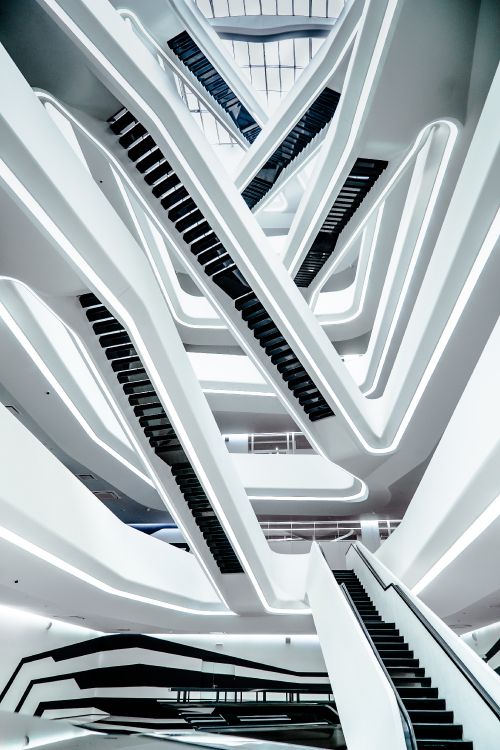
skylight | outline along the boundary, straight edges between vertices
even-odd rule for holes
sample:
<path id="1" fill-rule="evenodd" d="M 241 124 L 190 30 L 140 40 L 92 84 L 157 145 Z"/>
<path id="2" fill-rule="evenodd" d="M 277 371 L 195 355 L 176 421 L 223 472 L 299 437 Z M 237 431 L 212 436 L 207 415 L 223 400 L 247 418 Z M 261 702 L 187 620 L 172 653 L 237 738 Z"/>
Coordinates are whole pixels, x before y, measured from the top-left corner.
<path id="1" fill-rule="evenodd" d="M 262 94 L 270 114 L 276 110 L 283 98 L 290 90 L 301 73 L 309 63 L 325 39 L 320 37 L 300 36 L 302 37 L 265 42 L 253 42 L 237 40 L 223 40 L 236 62 L 245 72 L 249 78 L 254 89 Z"/>
<path id="2" fill-rule="evenodd" d="M 284 15 L 329 18 L 336 18 L 343 5 L 343 0 L 195 0 L 198 7 L 207 18 L 248 15 Z"/>
<path id="3" fill-rule="evenodd" d="M 221 19 L 257 16 L 311 19 L 310 30 L 300 27 L 295 36 L 289 32 L 280 40 L 271 35 L 268 41 L 237 38 L 227 38 L 231 35 L 226 33 L 220 43 L 225 45 L 256 91 L 260 92 L 267 105 L 269 113 L 273 113 L 322 44 L 325 35 L 318 35 L 313 19 L 336 19 L 344 6 L 344 0 L 193 0 L 206 19 Z M 239 151 L 240 147 L 227 131 L 219 124 L 195 95 L 179 81 L 179 88 L 181 95 L 211 144 Z"/>

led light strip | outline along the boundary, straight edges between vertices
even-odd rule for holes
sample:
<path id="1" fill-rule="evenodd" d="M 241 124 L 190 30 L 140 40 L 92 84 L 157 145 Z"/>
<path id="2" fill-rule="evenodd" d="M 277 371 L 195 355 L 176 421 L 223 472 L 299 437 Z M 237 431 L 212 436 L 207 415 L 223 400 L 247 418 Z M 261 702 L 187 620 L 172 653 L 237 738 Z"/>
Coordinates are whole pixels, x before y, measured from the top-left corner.
<path id="1" fill-rule="evenodd" d="M 422 387 L 417 389 L 394 439 L 390 445 L 382 448 L 375 447 L 369 443 L 349 415 L 341 403 L 336 401 L 333 391 L 316 364 L 310 360 L 308 356 L 304 356 L 326 390 L 359 441 L 366 451 L 374 455 L 384 455 L 394 452 L 398 445 L 410 419 L 414 412 L 423 392 Z M 54 0 L 44 0 L 60 18 L 63 17 L 65 22 L 82 42 L 116 78 L 124 89 L 128 91 L 133 98 L 137 99 L 137 94 L 97 48 L 84 36 L 80 30 L 62 9 L 55 7 Z M 170 136 L 166 132 L 158 118 L 148 105 L 141 99 L 143 108 L 156 123 L 163 134 L 172 151 L 180 158 L 178 151 Z M 390 30 L 386 27 L 390 24 L 391 15 L 395 10 L 398 0 L 390 0 L 388 7 L 392 8 L 390 13 L 387 9 L 377 42 L 380 46 L 383 35 L 382 30 L 385 27 L 385 35 Z M 314 437 L 310 433 L 308 428 L 304 425 L 303 420 L 299 418 L 299 424 L 311 440 L 320 455 L 325 455 Z M 286 407 L 297 418 L 297 411 L 287 402 Z M 222 221 L 230 237 L 234 237 L 226 223 Z M 256 362 L 264 375 L 265 370 L 257 359 Z M 184 165 L 186 172 L 193 173 L 189 165 Z M 301 345 L 297 347 L 306 355 L 301 342 L 296 342 Z M 283 402 L 282 392 L 278 390 L 279 398 Z M 451 334 L 451 330 L 447 334 L 446 344 Z M 374 66 L 374 56 L 369 66 Z M 263 288 L 269 293 L 261 279 Z M 436 361 L 432 368 L 433 372 L 437 363 Z M 364 94 L 367 95 L 365 84 Z M 428 368 L 426 372 L 432 374 Z M 241 340 L 238 332 L 237 338 Z M 238 329 L 233 329 L 234 334 Z M 440 343 L 444 340 L 441 336 Z"/>
<path id="2" fill-rule="evenodd" d="M 227 610 L 216 611 L 200 610 L 171 603 L 119 589 L 108 584 L 37 545 L 5 527 L 0 526 L 0 538 L 33 556 L 93 587 L 105 593 L 132 601 L 182 613 L 209 616 L 237 616 L 235 612 Z"/>
<path id="3" fill-rule="evenodd" d="M 315 227 L 331 196 L 331 188 L 337 181 L 341 172 L 344 168 L 361 126 L 362 117 L 366 108 L 368 99 L 373 87 L 373 82 L 378 70 L 383 49 L 390 31 L 394 16 L 401 0 L 388 0 L 384 16 L 380 25 L 379 33 L 376 41 L 352 121 L 345 147 L 324 193 L 320 198 L 309 225 Z M 291 261 L 287 265 L 292 275 L 299 263 L 299 259 L 306 245 L 310 231 L 302 239 Z M 351 64 L 356 55 L 359 47 L 359 36 L 357 36 L 351 59 Z M 362 33 L 366 19 L 366 11 L 367 7 L 365 4 L 363 24 L 360 20 L 360 33 Z M 352 68 L 345 83 L 346 89 L 349 82 Z M 291 234 L 290 242 L 294 239 Z"/>
<path id="4" fill-rule="evenodd" d="M 355 495 L 347 496 L 333 496 L 329 497 L 325 496 L 287 495 L 247 495 L 250 500 L 283 501 L 314 501 L 337 502 L 359 502 L 367 499 L 368 492 L 365 484 Z"/>
<path id="5" fill-rule="evenodd" d="M 97 435 L 46 364 L 16 321 L 4 305 L 0 301 L 0 318 L 50 385 L 87 435 L 102 449 L 148 484 L 154 486 L 153 481 Z M 33 294 L 60 323 L 64 324 L 45 302 L 34 293 L 26 284 L 10 277 L 0 276 L 0 281 L 10 281 L 23 287 Z"/>
<path id="6" fill-rule="evenodd" d="M 79 127 L 105 155 L 125 180 L 137 199 L 157 228 L 173 247 L 177 256 L 190 272 L 190 266 L 177 246 L 171 239 L 163 226 L 128 176 L 118 160 L 103 146 L 68 112 L 54 98 L 42 91 L 34 91 L 40 99 L 49 101 L 67 115 L 69 119 Z M 301 414 L 294 404 L 286 400 L 279 388 L 277 388 L 277 396 L 287 411 L 291 412 L 295 422 L 300 426 L 317 452 L 324 457 L 324 453 L 313 434 L 309 432 L 309 427 Z M 206 297 L 210 299 L 213 306 L 221 316 L 226 317 L 218 300 L 214 298 L 204 279 L 201 276 L 197 278 L 197 282 Z M 270 375 L 259 359 L 255 358 L 253 362 L 266 381 L 270 381 Z M 246 341 L 237 328 L 230 325 L 231 332 L 243 348 L 246 349 Z M 156 277 L 160 278 L 158 269 L 153 265 L 152 269 Z M 212 326 L 191 325 L 191 327 L 202 328 L 215 328 Z M 171 310 L 171 302 L 167 294 L 166 300 Z M 271 378 L 271 385 L 275 387 Z M 163 294 L 164 285 L 161 289 Z"/>
<path id="7" fill-rule="evenodd" d="M 195 187 L 201 194 L 210 214 L 216 219 L 215 223 L 221 227 L 232 248 L 239 249 L 241 245 L 225 218 L 219 211 L 212 198 L 199 183 L 199 177 L 189 163 L 186 163 L 178 145 L 154 110 L 132 87 L 124 77 L 86 35 L 61 6 L 54 0 L 43 0 L 44 6 L 48 7 L 67 29 L 91 54 L 100 63 L 127 94 L 131 98 L 140 103 L 141 108 L 161 133 L 171 152 L 177 159 Z M 285 329 L 289 331 L 298 351 L 302 353 L 304 361 L 308 363 L 307 370 L 314 375 L 318 383 L 322 383 L 323 388 L 338 411 L 344 412 L 342 406 L 337 400 L 329 382 L 300 340 L 296 338 L 295 332 L 290 328 L 287 317 L 280 308 L 276 308 L 275 298 L 247 256 L 241 256 L 241 262 L 247 265 L 251 273 L 257 278 L 264 293 L 278 312 L 280 320 L 285 324 Z M 285 398 L 281 388 L 275 385 L 281 401 L 316 447 L 317 441 L 295 406 Z M 257 358 L 255 362 L 268 381 L 270 376 Z M 369 451 L 369 445 L 356 427 L 354 432 Z M 240 342 L 242 338 L 236 328 L 231 329 Z M 199 284 L 204 292 L 206 287 L 199 277 Z M 318 446 L 317 451 L 323 456 L 323 450 Z M 214 300 L 214 306 L 221 311 L 220 305 L 216 305 Z M 397 3 L 401 0 L 390 0 Z"/>
<path id="8" fill-rule="evenodd" d="M 116 297 L 104 284 L 88 263 L 82 258 L 76 249 L 4 161 L 0 158 L 0 177 L 8 188 L 35 218 L 52 239 L 56 242 L 62 251 L 99 292 L 102 297 L 111 301 L 115 308 L 120 311 L 119 318 L 129 321 L 128 329 L 136 331 L 137 348 L 142 353 L 141 358 L 151 363 L 151 379 L 160 383 L 155 389 L 163 394 L 167 403 L 171 403 L 167 395 L 164 387 L 146 349 L 145 345 L 128 313 Z M 157 491 L 190 545 L 194 551 L 208 578 L 224 605 L 228 606 L 211 573 L 179 517 L 175 507 L 165 491 L 153 467 L 135 440 L 135 446 L 148 469 Z M 181 422 L 176 411 L 172 408 L 177 421 Z M 181 429 L 184 434 L 184 429 L 181 424 Z M 188 439 L 189 446 L 193 449 Z"/>
<path id="9" fill-rule="evenodd" d="M 122 181 L 122 180 L 113 167 L 119 166 L 122 177 L 126 177 L 130 187 L 132 185 L 121 166 L 113 157 L 114 166 L 110 164 L 110 168 L 122 199 L 129 214 L 154 274 L 163 296 L 167 303 L 173 317 L 180 325 L 184 325 L 194 329 L 200 329 L 219 330 L 223 326 L 216 325 L 194 324 L 181 319 L 177 314 L 173 303 L 163 281 L 162 276 L 155 262 L 150 249 L 149 243 L 146 238 L 138 220 Z M 84 131 L 92 140 L 96 144 L 105 151 L 111 163 L 111 154 L 103 147 L 86 131 Z M 179 297 L 177 297 L 177 302 L 182 310 L 182 305 Z M 137 198 L 137 192 L 134 185 L 134 191 Z M 165 232 L 163 238 L 167 237 Z M 185 267 L 189 271 L 189 266 Z"/>
<path id="10" fill-rule="evenodd" d="M 438 576 L 468 547 L 494 522 L 500 517 L 500 494 L 491 503 L 476 519 L 442 556 L 414 586 L 411 590 L 413 594 L 417 596 Z"/>
<path id="11" fill-rule="evenodd" d="M 398 300 L 389 331 L 385 337 L 384 347 L 371 386 L 361 389 L 365 396 L 369 396 L 376 390 L 395 332 L 396 327 L 407 296 L 412 277 L 418 261 L 426 233 L 432 218 L 433 213 L 458 134 L 458 128 L 453 124 L 449 122 L 450 135 L 443 154 L 419 231 L 409 265 L 408 266 L 403 285 L 398 296 Z"/>
<path id="12" fill-rule="evenodd" d="M 397 185 L 412 160 L 424 147 L 436 126 L 446 126 L 449 132 L 447 146 L 452 138 L 452 144 L 448 153 L 444 153 L 441 162 L 445 161 L 445 171 L 451 158 L 452 152 L 455 145 L 459 130 L 456 124 L 448 119 L 439 119 L 430 122 L 422 129 L 415 140 L 413 145 L 404 158 L 398 168 L 387 183 L 366 215 L 349 238 L 345 245 L 335 253 L 332 264 L 323 274 L 319 274 L 313 288 L 313 293 L 311 297 L 311 307 L 314 307 L 322 287 L 336 270 L 355 240 L 364 229 L 375 212 L 387 199 Z M 444 177 L 444 173 L 440 177 L 439 191 Z M 337 319 L 329 321 L 327 319 L 324 323 L 336 323 Z M 338 322 L 344 322 L 343 318 Z"/>
<path id="13" fill-rule="evenodd" d="M 163 383 L 154 363 L 134 321 L 122 304 L 78 252 L 68 239 L 4 161 L 0 158 L 0 175 L 9 189 L 23 204 L 58 245 L 64 253 L 98 292 L 99 297 L 111 302 L 119 317 L 129 332 L 131 338 L 172 421 L 175 430 L 180 439 L 201 482 L 222 524 L 254 587 L 264 609 L 272 614 L 291 614 L 310 615 L 310 609 L 277 608 L 269 605 L 245 554 L 229 523 L 227 516 L 209 479 L 179 415 Z M 164 491 L 156 475 L 157 489 L 176 522 L 183 532 L 189 544 L 196 552 L 196 546 L 192 541 L 179 519 L 174 506 Z M 197 552 L 198 558 L 218 595 L 223 603 L 228 606 L 204 561 Z"/>

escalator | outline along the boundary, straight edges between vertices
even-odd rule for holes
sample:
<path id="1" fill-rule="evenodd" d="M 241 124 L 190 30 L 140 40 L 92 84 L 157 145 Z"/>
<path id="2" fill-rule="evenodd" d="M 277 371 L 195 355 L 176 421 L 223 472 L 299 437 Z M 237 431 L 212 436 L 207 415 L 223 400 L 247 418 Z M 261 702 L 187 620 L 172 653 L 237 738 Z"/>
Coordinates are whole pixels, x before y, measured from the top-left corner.
<path id="1" fill-rule="evenodd" d="M 308 287 L 334 252 L 340 234 L 361 204 L 381 174 L 387 168 L 388 162 L 381 160 L 358 158 L 340 191 L 299 269 L 295 277 L 295 283 L 300 287 Z"/>
<path id="2" fill-rule="evenodd" d="M 245 107 L 187 32 L 183 31 L 168 42 L 170 48 L 177 57 L 190 71 L 231 118 L 238 129 L 250 144 L 252 143 L 262 130 Z"/>
<path id="3" fill-rule="evenodd" d="M 263 166 L 242 192 L 242 196 L 249 207 L 253 209 L 262 198 L 266 195 L 276 182 L 281 173 L 326 126 L 331 120 L 336 110 L 340 98 L 340 94 L 326 87 L 318 96 L 288 134 Z"/>
<path id="4" fill-rule="evenodd" d="M 220 571 L 224 574 L 244 572 L 241 565 L 220 523 L 164 409 L 142 362 L 125 328 L 107 309 L 93 293 L 80 295 L 79 301 L 110 364 L 144 433 L 156 455 L 168 465 Z"/>
<path id="5" fill-rule="evenodd" d="M 354 572 L 347 570 L 333 570 L 336 581 L 347 591 L 351 603 L 357 612 L 372 643 L 386 669 L 393 686 L 409 715 L 418 750 L 473 750 L 473 743 L 463 738 L 463 727 L 455 722 L 453 712 L 447 709 L 445 700 L 440 696 L 437 688 L 433 687 L 431 678 L 427 675 L 394 623 L 384 622 Z"/>
<path id="6" fill-rule="evenodd" d="M 181 180 L 146 129 L 125 107 L 108 120 L 111 129 L 148 186 L 167 214 L 179 235 L 187 244 L 206 274 L 232 301 L 235 307 L 264 350 L 271 363 L 277 370 L 311 421 L 316 421 L 334 414 L 310 376 L 256 295 L 183 184 Z"/>

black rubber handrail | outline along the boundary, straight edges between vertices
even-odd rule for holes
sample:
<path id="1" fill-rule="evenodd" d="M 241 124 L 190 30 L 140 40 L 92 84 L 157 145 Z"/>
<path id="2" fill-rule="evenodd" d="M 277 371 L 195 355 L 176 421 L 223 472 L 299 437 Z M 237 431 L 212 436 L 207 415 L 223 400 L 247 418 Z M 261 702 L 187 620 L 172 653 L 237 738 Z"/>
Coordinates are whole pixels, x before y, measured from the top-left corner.
<path id="1" fill-rule="evenodd" d="M 365 565 L 372 574 L 384 591 L 392 588 L 400 597 L 446 654 L 456 667 L 494 714 L 496 718 L 500 720 L 500 707 L 494 699 L 431 623 L 415 603 L 398 584 L 392 583 L 386 584 L 373 566 L 358 547 L 354 545 L 350 545 L 349 550 L 354 549 Z"/>
<path id="2" fill-rule="evenodd" d="M 418 747 L 411 720 L 402 700 L 376 647 L 352 599 L 345 583 L 341 583 L 340 587 L 346 599 L 364 634 L 366 639 L 370 645 L 375 656 L 387 680 L 393 691 L 400 713 L 406 745 L 409 750 L 417 750 Z"/>

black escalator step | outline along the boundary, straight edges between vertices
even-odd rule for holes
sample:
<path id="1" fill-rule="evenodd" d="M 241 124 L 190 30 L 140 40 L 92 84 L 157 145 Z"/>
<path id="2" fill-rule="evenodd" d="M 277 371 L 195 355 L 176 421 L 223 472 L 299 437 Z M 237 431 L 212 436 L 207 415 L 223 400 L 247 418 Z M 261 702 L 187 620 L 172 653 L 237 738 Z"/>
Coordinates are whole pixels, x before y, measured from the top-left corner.
<path id="1" fill-rule="evenodd" d="M 145 155 L 148 151 L 156 147 L 156 143 L 150 135 L 146 135 L 130 148 L 127 153 L 129 159 L 135 162 L 141 157 Z"/>
<path id="2" fill-rule="evenodd" d="M 110 313 L 108 309 L 102 305 L 97 306 L 89 308 L 86 312 L 86 316 L 90 323 L 101 320 L 112 319 L 113 317 L 112 313 Z"/>
<path id="3" fill-rule="evenodd" d="M 172 171 L 172 167 L 159 151 L 161 158 L 153 161 L 154 156 L 156 152 L 152 151 L 149 155 L 145 156 L 141 161 L 135 165 L 140 169 L 146 163 L 150 162 L 149 166 L 146 165 L 144 177 L 145 182 L 149 185 L 153 185 L 163 178 L 164 178 Z"/>
<path id="4" fill-rule="evenodd" d="M 308 416 L 311 421 L 316 421 L 327 417 L 334 416 L 334 413 L 326 403 L 325 405 L 317 408 L 308 412 Z"/>
<path id="5" fill-rule="evenodd" d="M 131 371 L 136 369 L 142 367 L 142 363 L 139 357 L 136 354 L 134 355 L 122 358 L 119 358 L 112 362 L 112 367 L 113 371 L 118 373 L 123 372 Z"/>
<path id="6" fill-rule="evenodd" d="M 165 414 L 161 416 L 152 417 L 150 416 L 144 416 L 139 419 L 139 423 L 143 429 L 149 429 L 153 430 L 164 429 L 173 429 L 170 422 Z"/>
<path id="7" fill-rule="evenodd" d="M 250 306 L 246 308 L 241 311 L 241 316 L 243 320 L 247 322 L 250 327 L 250 321 L 256 322 L 266 316 L 268 316 L 268 314 L 264 308 L 260 304 L 256 305 Z"/>
<path id="8" fill-rule="evenodd" d="M 212 232 L 201 239 L 196 241 L 191 244 L 191 252 L 195 255 L 197 255 L 204 250 L 210 249 L 213 246 L 218 244 L 219 240 L 215 233 Z"/>
<path id="9" fill-rule="evenodd" d="M 118 373 L 118 382 L 124 386 L 129 385 L 133 385 L 136 383 L 144 381 L 148 377 L 146 370 L 142 367 L 138 367 L 135 369 L 126 371 Z"/>
<path id="10" fill-rule="evenodd" d="M 162 427 L 145 427 L 143 429 L 144 433 L 147 438 L 157 438 L 168 439 L 177 437 L 175 432 L 172 428 Z"/>
<path id="11" fill-rule="evenodd" d="M 211 227 L 207 221 L 202 221 L 201 223 L 188 231 L 183 235 L 183 239 L 184 239 L 186 243 L 191 244 L 195 240 L 207 233 L 211 231 Z"/>
<path id="12" fill-rule="evenodd" d="M 279 333 L 273 336 L 264 338 L 261 339 L 260 344 L 265 350 L 269 354 L 271 350 L 287 345 L 287 343 L 282 335 Z"/>
<path id="13" fill-rule="evenodd" d="M 207 263 L 204 268 L 205 273 L 209 276 L 211 276 L 215 273 L 224 269 L 225 268 L 234 264 L 231 258 L 227 252 L 225 252 L 213 260 Z"/>
<path id="14" fill-rule="evenodd" d="M 198 209 L 196 209 L 183 218 L 176 222 L 176 228 L 178 232 L 182 233 L 186 230 L 190 228 L 198 222 L 204 219 L 202 212 Z"/>
<path id="15" fill-rule="evenodd" d="M 214 274 L 212 277 L 213 282 L 217 285 L 229 296 L 234 300 L 239 297 L 250 288 L 246 280 L 234 264 L 234 267 L 227 268 Z"/>
<path id="16" fill-rule="evenodd" d="M 197 257 L 198 262 L 202 265 L 204 265 L 209 262 L 222 255 L 226 254 L 226 250 L 221 243 L 220 243 L 213 246 L 207 250 L 200 252 Z"/>
<path id="17" fill-rule="evenodd" d="M 447 711 L 446 702 L 444 699 L 436 697 L 426 697 L 423 695 L 414 695 L 402 698 L 404 704 L 408 711 L 412 710 L 419 711 Z M 424 688 L 420 690 L 423 693 L 429 689 Z"/>
<path id="18" fill-rule="evenodd" d="M 143 394 L 155 392 L 152 384 L 149 379 L 145 379 L 141 380 L 138 380 L 134 382 L 128 383 L 123 384 L 123 390 L 126 395 Z"/>
<path id="19" fill-rule="evenodd" d="M 171 174 L 160 181 L 155 183 L 152 189 L 153 195 L 158 198 L 162 198 L 162 196 L 169 197 L 174 197 L 175 193 L 169 193 L 170 189 L 171 190 L 180 184 L 180 179 L 175 173 L 171 173 Z M 182 196 L 179 196 L 178 200 L 174 202 L 177 203 Z M 162 205 L 166 207 L 162 201 Z"/>
<path id="20" fill-rule="evenodd" d="M 125 128 L 129 127 L 132 123 L 136 121 L 135 118 L 130 111 L 123 107 L 122 109 L 110 118 L 107 121 L 111 130 L 117 135 L 121 133 Z"/>
<path id="21" fill-rule="evenodd" d="M 396 676 L 391 677 L 392 680 L 399 693 L 399 688 L 406 687 L 418 686 L 427 687 L 431 687 L 431 680 L 429 677 L 421 676 Z"/>
<path id="22" fill-rule="evenodd" d="M 105 354 L 107 359 L 111 361 L 116 360 L 130 359 L 136 356 L 136 351 L 132 344 L 119 346 L 111 347 L 105 350 Z"/>
<path id="23" fill-rule="evenodd" d="M 291 348 L 282 336 L 279 337 L 277 337 L 277 340 L 272 340 L 273 342 L 271 345 L 267 344 L 264 348 L 266 354 L 270 357 L 284 353 Z"/>
<path id="24" fill-rule="evenodd" d="M 300 372 L 295 372 L 295 371 L 282 373 L 282 376 L 288 386 L 290 390 L 294 391 L 294 388 L 307 382 L 313 382 L 308 374 L 304 369 Z"/>
<path id="25" fill-rule="evenodd" d="M 447 723 L 440 724 L 438 723 L 422 723 L 422 724 L 413 722 L 414 733 L 417 740 L 421 739 L 434 740 L 440 740 L 444 739 L 449 740 L 461 740 L 463 737 L 463 727 L 457 724 Z"/>
<path id="26" fill-rule="evenodd" d="M 171 449 L 175 444 L 178 449 L 180 445 L 179 441 L 176 435 L 174 435 L 167 437 L 150 437 L 149 440 L 150 445 L 154 448 L 162 449 Z"/>
<path id="27" fill-rule="evenodd" d="M 130 343 L 130 338 L 128 333 L 121 326 L 122 330 L 118 332 L 100 336 L 99 341 L 100 347 L 105 348 Z"/>
<path id="28" fill-rule="evenodd" d="M 161 405 L 153 404 L 137 406 L 133 407 L 134 413 L 137 417 L 150 416 L 165 416 L 165 411 Z"/>
<path id="29" fill-rule="evenodd" d="M 163 196 L 160 201 L 163 208 L 167 210 L 183 199 L 188 196 L 188 192 L 184 186 L 179 185 L 179 187 Z"/>
<path id="30" fill-rule="evenodd" d="M 146 128 L 140 123 L 138 122 L 128 129 L 123 134 L 119 139 L 120 144 L 123 148 L 127 149 L 136 141 L 141 137 L 146 134 Z"/>
<path id="31" fill-rule="evenodd" d="M 317 392 L 317 388 L 312 380 L 308 379 L 300 384 L 296 385 L 293 389 L 292 388 L 294 396 L 300 400 L 300 396 L 304 396 L 313 392 Z"/>
<path id="32" fill-rule="evenodd" d="M 191 213 L 196 208 L 196 204 L 192 198 L 188 197 L 183 201 L 177 204 L 173 208 L 168 211 L 168 217 L 171 221 L 175 222 L 183 217 L 187 214 Z"/>
<path id="33" fill-rule="evenodd" d="M 453 723 L 454 719 L 454 715 L 453 711 L 443 710 L 421 709 L 409 709 L 408 712 L 412 723 L 418 723 L 435 724 L 433 723 L 446 724 Z"/>
<path id="34" fill-rule="evenodd" d="M 183 448 L 174 444 L 163 448 L 155 448 L 154 451 L 157 456 L 166 463 L 170 465 L 169 461 L 172 460 L 171 454 L 179 452 Z"/>
<path id="35" fill-rule="evenodd" d="M 323 397 L 316 388 L 316 390 L 310 393 L 298 395 L 295 394 L 300 404 L 305 408 L 313 405 L 316 406 L 323 405 L 324 401 Z"/>
<path id="36" fill-rule="evenodd" d="M 473 743 L 470 741 L 458 739 L 446 739 L 417 739 L 417 746 L 418 750 L 473 750 Z"/>
<path id="37" fill-rule="evenodd" d="M 149 405 L 160 406 L 161 403 L 157 394 L 154 389 L 149 392 L 143 393 L 134 393 L 129 395 L 128 398 L 129 404 L 132 406 L 140 406 Z"/>
<path id="38" fill-rule="evenodd" d="M 157 147 L 151 150 L 148 154 L 144 155 L 135 165 L 137 170 L 142 174 L 144 174 L 144 178 L 147 184 L 152 184 L 159 177 L 150 178 L 150 172 L 147 170 L 155 171 L 156 167 L 164 166 L 166 171 L 162 173 L 170 171 L 170 165 L 169 165 L 160 149 Z"/>
<path id="39" fill-rule="evenodd" d="M 272 341 L 278 337 L 284 338 L 279 330 L 273 322 L 271 325 L 264 330 L 263 329 L 259 330 L 258 335 L 258 339 L 261 347 L 264 348 Z"/>
<path id="40" fill-rule="evenodd" d="M 284 374 L 288 374 L 292 372 L 298 374 L 305 371 L 302 365 L 298 359 L 294 355 L 294 358 L 281 364 L 277 365 L 277 369 L 280 373 Z"/>
<path id="41" fill-rule="evenodd" d="M 296 356 L 289 346 L 288 348 L 282 351 L 272 355 L 270 358 L 272 363 L 276 365 L 279 365 L 287 363 L 290 364 L 298 360 Z"/>
<path id="42" fill-rule="evenodd" d="M 111 318 L 94 323 L 92 327 L 94 331 L 94 333 L 98 336 L 105 333 L 110 333 L 124 330 L 123 325 L 116 319 L 111 317 Z"/>
<path id="43" fill-rule="evenodd" d="M 419 699 L 420 700 L 439 700 L 438 689 L 433 687 L 407 686 L 400 686 L 398 689 L 398 693 L 406 705 L 407 701 Z"/>
<path id="44" fill-rule="evenodd" d="M 194 476 L 194 470 L 191 465 L 187 460 L 186 462 L 182 462 L 174 464 L 171 468 L 172 474 L 177 475 L 185 474 L 190 471 Z"/>
<path id="45" fill-rule="evenodd" d="M 79 302 L 82 308 L 86 308 L 98 306 L 101 306 L 102 304 L 98 298 L 92 293 L 86 293 L 79 296 Z"/>
<path id="46" fill-rule="evenodd" d="M 254 331 L 255 336 L 258 336 L 260 332 L 262 332 L 270 326 L 268 325 L 274 325 L 272 320 L 268 313 L 265 311 L 265 316 L 257 320 L 253 319 L 248 321 L 248 327 Z"/>
<path id="47" fill-rule="evenodd" d="M 250 291 L 236 300 L 235 301 L 235 305 L 236 309 L 240 311 L 250 306 L 257 304 L 261 304 L 256 296 L 254 292 Z"/>

